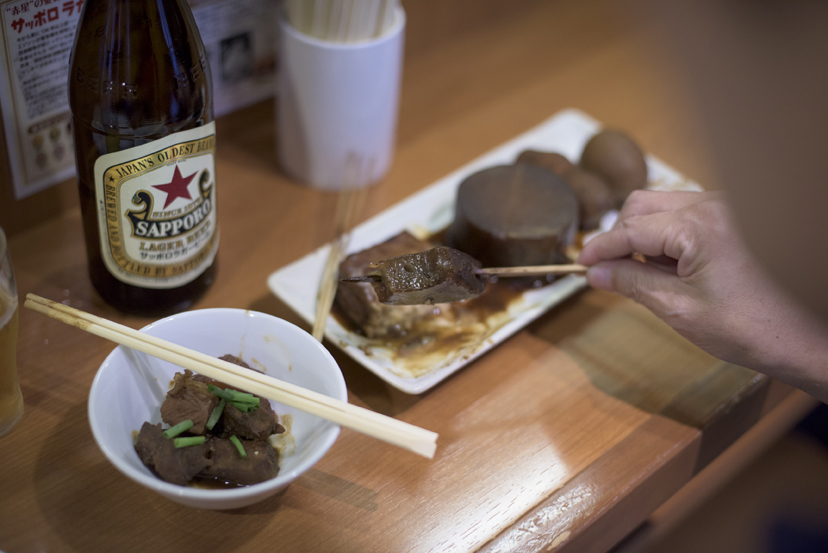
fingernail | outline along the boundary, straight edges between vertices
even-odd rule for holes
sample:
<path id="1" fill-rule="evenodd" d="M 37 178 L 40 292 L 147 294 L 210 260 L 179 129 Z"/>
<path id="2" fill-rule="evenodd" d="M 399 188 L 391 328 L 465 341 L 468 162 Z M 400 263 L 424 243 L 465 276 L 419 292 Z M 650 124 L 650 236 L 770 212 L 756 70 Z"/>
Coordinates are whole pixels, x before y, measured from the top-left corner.
<path id="1" fill-rule="evenodd" d="M 608 290 L 612 289 L 611 273 L 609 269 L 600 265 L 596 265 L 589 268 L 586 274 L 587 280 L 590 286 L 597 289 Z"/>

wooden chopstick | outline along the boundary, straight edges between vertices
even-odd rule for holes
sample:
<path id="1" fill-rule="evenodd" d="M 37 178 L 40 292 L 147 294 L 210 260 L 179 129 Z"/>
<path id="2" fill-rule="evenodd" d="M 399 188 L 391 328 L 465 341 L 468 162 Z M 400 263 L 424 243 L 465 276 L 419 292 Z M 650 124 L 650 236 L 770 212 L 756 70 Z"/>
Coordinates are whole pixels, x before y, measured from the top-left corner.
<path id="1" fill-rule="evenodd" d="M 561 264 L 559 265 L 531 266 L 515 267 L 482 268 L 476 270 L 476 274 L 492 275 L 500 277 L 541 276 L 549 275 L 576 274 L 584 274 L 588 270 L 587 266 L 576 264 Z"/>
<path id="2" fill-rule="evenodd" d="M 339 194 L 334 221 L 335 235 L 320 279 L 314 323 L 311 332 L 312 336 L 322 342 L 326 324 L 331 311 L 338 284 L 339 265 L 347 250 L 350 237 L 350 230 L 364 207 L 367 186 L 373 174 L 374 160 L 370 159 L 366 162 L 358 154 L 349 154 L 346 162 L 345 187 Z"/>
<path id="3" fill-rule="evenodd" d="M 314 338 L 321 342 L 323 339 L 326 323 L 332 307 L 336 291 L 339 265 L 348 243 L 349 237 L 346 231 L 348 221 L 354 208 L 356 192 L 350 188 L 341 192 L 337 204 L 337 212 L 335 216 L 335 237 L 331 245 L 320 280 L 315 317 L 311 333 Z"/>
<path id="4" fill-rule="evenodd" d="M 317 295 L 317 305 L 314 322 L 311 333 L 314 338 L 321 342 L 323 341 L 324 333 L 328 317 L 332 308 L 337 286 L 338 267 L 342 257 L 343 252 L 347 246 L 345 238 L 341 236 L 336 238 L 331 245 L 324 269 L 320 281 L 319 291 Z"/>
<path id="5" fill-rule="evenodd" d="M 191 370 L 247 391 L 318 416 L 322 418 L 411 451 L 428 458 L 433 458 L 436 448 L 437 434 L 421 428 L 274 378 L 149 335 L 108 320 L 30 293 L 23 305 L 27 308 L 101 337 Z"/>

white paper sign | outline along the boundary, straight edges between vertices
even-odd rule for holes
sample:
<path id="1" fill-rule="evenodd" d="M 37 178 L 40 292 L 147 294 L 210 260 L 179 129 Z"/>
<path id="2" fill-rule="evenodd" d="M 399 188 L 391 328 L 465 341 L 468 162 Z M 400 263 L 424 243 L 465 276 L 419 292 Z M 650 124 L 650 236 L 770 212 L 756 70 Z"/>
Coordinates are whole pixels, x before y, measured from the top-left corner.
<path id="1" fill-rule="evenodd" d="M 14 0 L 0 3 L 0 32 L 2 36 L 0 98 L 14 186 L 15 196 L 20 199 L 74 175 L 74 159 L 68 103 L 68 61 L 83 0 Z"/>
<path id="2" fill-rule="evenodd" d="M 68 97 L 68 72 L 71 49 L 84 0 L 0 0 L 0 100 L 15 196 L 20 199 L 74 176 L 75 167 Z M 277 12 L 282 2 L 274 0 L 189 0 L 209 58 L 213 77 L 213 95 L 215 116 L 222 115 L 274 95 L 277 69 Z"/>

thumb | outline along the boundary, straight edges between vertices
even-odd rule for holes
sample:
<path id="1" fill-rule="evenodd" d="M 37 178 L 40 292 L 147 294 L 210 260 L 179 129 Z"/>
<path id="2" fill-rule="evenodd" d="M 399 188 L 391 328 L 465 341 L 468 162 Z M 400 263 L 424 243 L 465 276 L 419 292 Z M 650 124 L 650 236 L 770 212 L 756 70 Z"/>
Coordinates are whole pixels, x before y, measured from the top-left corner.
<path id="1" fill-rule="evenodd" d="M 611 291 L 631 299 L 647 308 L 660 318 L 665 319 L 688 310 L 691 288 L 675 275 L 630 259 L 620 259 L 601 262 L 589 268 L 586 276 L 589 284 L 594 288 Z"/>

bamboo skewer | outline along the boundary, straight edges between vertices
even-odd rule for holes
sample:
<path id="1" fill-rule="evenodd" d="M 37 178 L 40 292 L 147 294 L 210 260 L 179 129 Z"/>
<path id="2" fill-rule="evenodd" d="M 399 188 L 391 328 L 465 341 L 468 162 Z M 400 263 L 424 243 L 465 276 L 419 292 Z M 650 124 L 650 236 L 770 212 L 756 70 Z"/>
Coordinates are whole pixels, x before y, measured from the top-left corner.
<path id="1" fill-rule="evenodd" d="M 531 266 L 515 267 L 481 268 L 476 270 L 477 274 L 505 277 L 537 276 L 571 274 L 584 274 L 588 270 L 587 266 L 576 264 L 561 264 L 559 265 Z"/>
<path id="2" fill-rule="evenodd" d="M 477 275 L 494 276 L 505 278 L 512 277 L 524 277 L 554 275 L 577 274 L 585 274 L 589 267 L 577 264 L 562 264 L 558 265 L 532 266 L 513 267 L 481 268 L 474 269 Z M 340 279 L 340 282 L 380 282 L 382 278 L 378 273 L 370 273 L 367 275 Z"/>
<path id="3" fill-rule="evenodd" d="M 247 391 L 318 416 L 322 418 L 411 451 L 428 458 L 433 458 L 436 448 L 437 434 L 421 428 L 274 378 L 149 335 L 119 324 L 33 294 L 28 294 L 24 307 L 101 337 L 142 352 Z"/>

